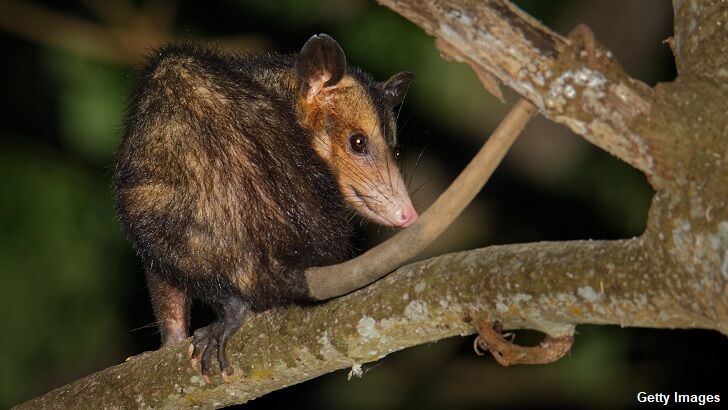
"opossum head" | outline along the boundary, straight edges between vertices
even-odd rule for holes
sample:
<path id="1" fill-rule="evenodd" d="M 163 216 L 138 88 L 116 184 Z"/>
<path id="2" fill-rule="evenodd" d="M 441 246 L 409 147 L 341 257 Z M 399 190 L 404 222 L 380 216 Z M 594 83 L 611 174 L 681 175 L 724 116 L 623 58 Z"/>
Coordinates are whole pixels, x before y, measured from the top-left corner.
<path id="1" fill-rule="evenodd" d="M 347 67 L 345 56 L 339 44 L 328 35 L 320 34 L 309 38 L 295 61 L 295 69 L 300 81 L 298 112 L 302 124 L 313 133 L 313 147 L 318 154 L 330 167 L 335 175 L 340 193 L 346 202 L 362 215 L 383 225 L 406 227 L 412 224 L 418 217 L 407 192 L 407 188 L 399 171 L 396 161 L 400 154 L 397 142 L 394 110 L 403 100 L 413 75 L 406 72 L 397 74 L 384 82 L 376 82 L 356 68 Z"/>

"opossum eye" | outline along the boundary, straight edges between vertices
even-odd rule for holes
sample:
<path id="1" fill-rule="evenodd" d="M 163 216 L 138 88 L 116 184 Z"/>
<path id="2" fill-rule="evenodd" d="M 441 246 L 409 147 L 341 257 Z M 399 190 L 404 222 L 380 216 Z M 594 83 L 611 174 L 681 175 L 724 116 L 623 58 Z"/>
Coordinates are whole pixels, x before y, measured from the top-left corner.
<path id="1" fill-rule="evenodd" d="M 401 149 L 398 145 L 393 148 L 393 154 L 395 159 L 400 159 L 401 155 Z"/>
<path id="2" fill-rule="evenodd" d="M 363 134 L 358 132 L 351 135 L 349 141 L 351 147 L 353 151 L 359 154 L 364 154 L 367 150 L 367 146 L 368 138 Z"/>

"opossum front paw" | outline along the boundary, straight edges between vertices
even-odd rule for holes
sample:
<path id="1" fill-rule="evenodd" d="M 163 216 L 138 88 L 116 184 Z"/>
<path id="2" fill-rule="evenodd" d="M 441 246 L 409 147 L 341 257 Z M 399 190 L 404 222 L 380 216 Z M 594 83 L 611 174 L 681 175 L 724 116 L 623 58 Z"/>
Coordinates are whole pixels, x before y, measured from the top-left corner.
<path id="1" fill-rule="evenodd" d="M 219 319 L 207 326 L 194 331 L 193 340 L 188 351 L 192 367 L 201 372 L 204 382 L 209 384 L 211 374 L 213 353 L 217 350 L 217 360 L 220 367 L 223 380 L 228 383 L 235 369 L 229 364 L 226 351 L 229 338 L 240 328 L 243 317 L 248 310 L 248 307 L 241 298 L 231 297 L 225 301 L 218 312 Z"/>
<path id="2" fill-rule="evenodd" d="M 210 383 L 210 378 L 212 369 L 213 353 L 217 350 L 217 360 L 220 367 L 223 379 L 227 382 L 234 372 L 233 367 L 229 365 L 226 352 L 227 342 L 229 338 L 236 328 L 232 332 L 226 331 L 226 326 L 220 322 L 216 322 L 194 331 L 194 339 L 189 349 L 191 364 L 194 369 L 201 372 L 203 379 L 206 383 Z"/>

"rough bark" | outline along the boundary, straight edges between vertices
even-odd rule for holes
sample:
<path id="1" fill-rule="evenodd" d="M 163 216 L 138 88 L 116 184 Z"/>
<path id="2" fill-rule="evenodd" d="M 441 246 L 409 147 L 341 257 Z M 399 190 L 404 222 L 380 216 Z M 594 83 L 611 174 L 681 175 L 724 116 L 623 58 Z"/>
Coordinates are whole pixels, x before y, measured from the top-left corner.
<path id="1" fill-rule="evenodd" d="M 499 320 L 507 329 L 522 328 L 538 329 L 554 337 L 572 334 L 574 325 L 585 323 L 671 328 L 705 328 L 728 334 L 728 167 L 727 71 L 728 3 L 718 0 L 675 0 L 675 36 L 671 42 L 680 74 L 673 82 L 650 88 L 628 77 L 607 52 L 583 35 L 566 39 L 550 31 L 505 1 L 456 0 L 441 2 L 434 0 L 379 0 L 434 35 L 443 54 L 469 62 L 487 82 L 492 75 L 538 106 L 547 117 L 565 124 L 591 142 L 643 171 L 656 189 L 646 232 L 638 238 L 615 241 L 584 241 L 506 245 L 446 255 L 406 266 L 371 286 L 325 304 L 304 308 L 296 307 L 260 315 L 247 322 L 232 341 L 228 351 L 237 370 L 230 385 L 217 378 L 206 387 L 190 368 L 185 357 L 186 343 L 146 355 L 79 380 L 20 406 L 24 408 L 112 408 L 145 407 L 162 408 L 217 407 L 244 402 L 280 388 L 338 369 L 380 359 L 393 351 L 441 338 L 473 333 L 472 319 Z"/>

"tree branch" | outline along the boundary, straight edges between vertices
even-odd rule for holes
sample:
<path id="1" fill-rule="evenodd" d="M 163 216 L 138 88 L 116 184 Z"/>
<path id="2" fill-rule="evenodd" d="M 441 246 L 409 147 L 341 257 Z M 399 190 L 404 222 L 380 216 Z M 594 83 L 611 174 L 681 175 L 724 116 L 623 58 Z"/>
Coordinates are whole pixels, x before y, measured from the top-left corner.
<path id="1" fill-rule="evenodd" d="M 640 118 L 651 111 L 652 90 L 642 83 L 628 77 L 613 59 L 611 53 L 592 41 L 584 41 L 594 48 L 594 55 L 590 55 L 582 45 L 556 34 L 510 3 L 502 0 L 477 1 L 471 0 L 455 0 L 446 2 L 422 1 L 377 0 L 382 4 L 401 14 L 437 38 L 436 44 L 443 56 L 470 64 L 478 72 L 488 72 L 536 105 L 547 118 L 566 125 L 589 141 L 644 172 L 654 184 L 660 185 L 657 177 L 666 175 L 651 147 L 652 143 L 640 125 Z"/>
<path id="2" fill-rule="evenodd" d="M 236 370 L 229 385 L 216 376 L 210 386 L 203 386 L 200 376 L 190 368 L 186 354 L 189 339 L 175 346 L 146 354 L 77 381 L 24 404 L 17 408 L 79 408 L 92 403 L 95 408 L 129 408 L 133 407 L 180 408 L 211 404 L 216 407 L 245 402 L 270 392 L 333 371 L 377 360 L 397 350 L 447 337 L 474 333 L 471 321 L 483 318 L 500 321 L 506 329 L 524 328 L 537 329 L 555 337 L 572 334 L 573 325 L 581 323 L 617 324 L 627 326 L 716 328 L 716 324 L 703 313 L 677 301 L 691 298 L 689 289 L 676 281 L 658 279 L 671 272 L 641 239 L 618 241 L 583 241 L 499 246 L 442 256 L 407 266 L 367 288 L 325 304 L 308 307 L 293 307 L 252 317 L 231 341 L 228 351 Z"/>

